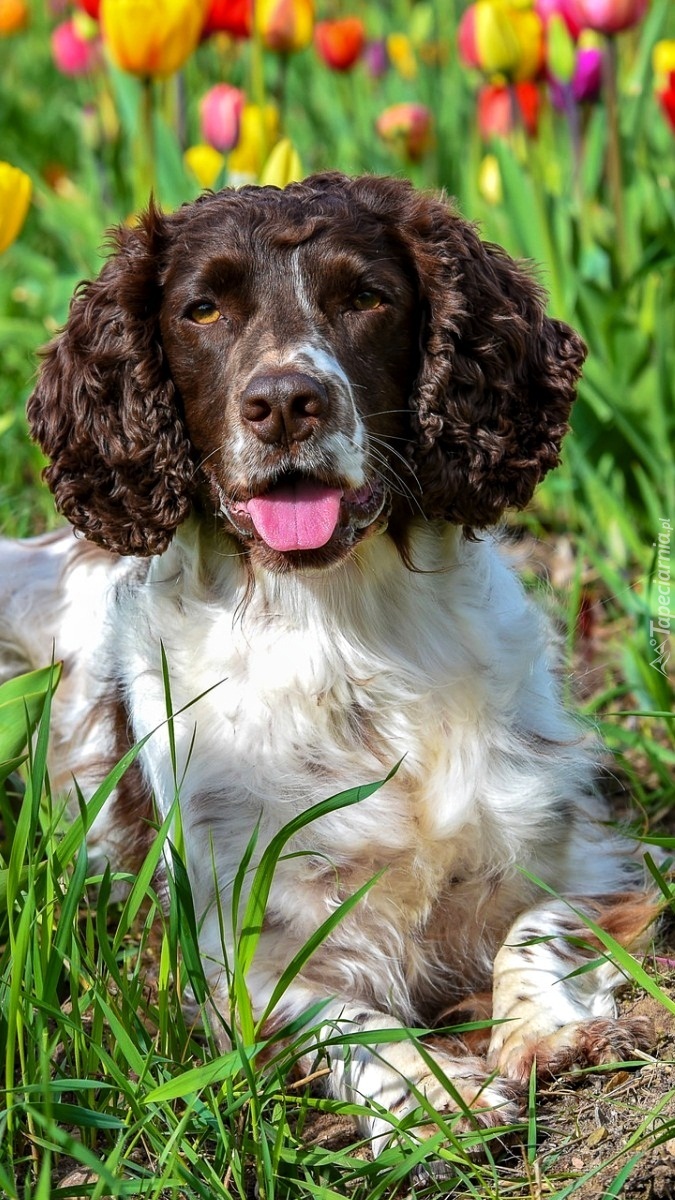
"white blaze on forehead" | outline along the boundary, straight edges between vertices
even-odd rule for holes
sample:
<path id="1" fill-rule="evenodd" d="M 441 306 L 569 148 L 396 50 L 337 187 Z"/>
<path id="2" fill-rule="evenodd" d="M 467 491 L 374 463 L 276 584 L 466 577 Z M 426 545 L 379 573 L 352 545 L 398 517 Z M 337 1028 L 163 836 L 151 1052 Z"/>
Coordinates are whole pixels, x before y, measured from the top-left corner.
<path id="1" fill-rule="evenodd" d="M 291 276 L 296 297 L 301 308 L 306 316 L 311 316 L 314 312 L 314 308 L 310 299 L 306 284 L 306 279 L 300 263 L 300 247 L 298 247 L 291 253 Z"/>

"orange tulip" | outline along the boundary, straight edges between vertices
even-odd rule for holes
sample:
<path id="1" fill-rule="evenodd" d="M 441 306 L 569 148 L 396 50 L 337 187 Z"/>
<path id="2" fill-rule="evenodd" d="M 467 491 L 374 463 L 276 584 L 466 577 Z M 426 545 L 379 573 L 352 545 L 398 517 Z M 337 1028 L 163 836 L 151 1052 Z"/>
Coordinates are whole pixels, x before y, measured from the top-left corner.
<path id="1" fill-rule="evenodd" d="M 357 17 L 347 17 L 343 19 L 319 22 L 316 26 L 314 37 L 315 45 L 318 54 L 331 69 L 342 71 L 349 70 L 360 57 L 365 43 L 365 33 L 363 22 Z"/>
<path id="2" fill-rule="evenodd" d="M 0 0 L 0 36 L 8 36 L 25 28 L 28 23 L 29 16 L 28 7 L 24 0 Z"/>
<path id="3" fill-rule="evenodd" d="M 102 0 L 100 14 L 103 38 L 115 63 L 125 71 L 144 77 L 167 76 L 178 70 L 194 50 L 200 39 L 208 8 L 208 0 Z"/>
<path id="4" fill-rule="evenodd" d="M 256 0 L 254 11 L 254 20 L 256 29 L 267 48 L 280 53 L 288 53 L 302 50 L 311 43 L 314 24 L 314 0 Z"/>

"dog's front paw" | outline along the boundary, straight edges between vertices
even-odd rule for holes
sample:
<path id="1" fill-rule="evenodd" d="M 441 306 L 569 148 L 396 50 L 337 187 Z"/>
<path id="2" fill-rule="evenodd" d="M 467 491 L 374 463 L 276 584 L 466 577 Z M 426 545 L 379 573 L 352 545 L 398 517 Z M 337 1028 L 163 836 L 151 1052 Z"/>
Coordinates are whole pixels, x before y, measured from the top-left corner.
<path id="1" fill-rule="evenodd" d="M 399 1075 L 396 1095 L 392 1095 L 391 1078 L 388 1082 L 387 1113 L 372 1118 L 371 1133 L 373 1151 L 377 1155 L 396 1138 L 411 1137 L 422 1142 L 438 1133 L 439 1125 L 447 1124 L 458 1135 L 511 1126 L 520 1120 L 524 1090 L 515 1081 L 489 1075 L 483 1059 L 471 1056 L 455 1057 L 434 1049 L 433 1058 L 439 1070 L 437 1074 L 415 1054 L 417 1070 L 411 1070 L 413 1063 L 406 1063 L 407 1074 L 405 1079 Z M 419 1109 L 419 1122 L 413 1125 L 408 1118 Z"/>
<path id="2" fill-rule="evenodd" d="M 534 1063 L 538 1080 L 547 1081 L 575 1068 L 586 1068 L 633 1059 L 636 1053 L 651 1049 L 655 1041 L 654 1022 L 648 1017 L 600 1018 L 571 1022 L 544 1036 L 528 1036 L 527 1031 L 522 1031 L 518 1040 L 510 1039 L 506 1040 L 494 1066 L 505 1076 L 520 1085 L 526 1085 Z"/>

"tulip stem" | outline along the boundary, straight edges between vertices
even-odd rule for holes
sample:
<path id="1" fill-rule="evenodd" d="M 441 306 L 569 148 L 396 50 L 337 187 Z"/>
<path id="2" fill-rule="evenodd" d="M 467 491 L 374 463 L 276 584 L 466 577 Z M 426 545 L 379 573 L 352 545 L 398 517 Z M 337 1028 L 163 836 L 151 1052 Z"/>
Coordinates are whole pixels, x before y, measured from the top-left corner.
<path id="1" fill-rule="evenodd" d="M 156 179 L 156 166 L 154 124 L 154 92 L 152 76 L 144 76 L 141 81 L 141 111 L 140 130 L 141 142 L 139 160 L 138 181 L 140 208 L 147 204 L 150 194 L 155 191 Z"/>
<path id="2" fill-rule="evenodd" d="M 619 257 L 619 271 L 622 276 L 627 266 L 626 257 L 626 233 L 623 202 L 623 190 L 618 97 L 618 60 L 616 39 L 610 36 L 607 40 L 607 52 L 605 56 L 604 80 L 607 108 L 608 134 L 607 157 L 607 176 L 615 220 L 616 243 Z"/>

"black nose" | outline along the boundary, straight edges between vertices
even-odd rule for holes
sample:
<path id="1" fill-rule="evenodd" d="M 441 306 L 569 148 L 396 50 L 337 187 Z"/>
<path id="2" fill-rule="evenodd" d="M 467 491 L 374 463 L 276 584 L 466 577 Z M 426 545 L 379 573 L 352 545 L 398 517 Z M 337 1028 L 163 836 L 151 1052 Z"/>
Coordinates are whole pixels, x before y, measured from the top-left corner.
<path id="1" fill-rule="evenodd" d="M 248 384 L 241 398 L 241 416 L 260 440 L 268 444 L 279 444 L 303 441 L 311 436 L 329 411 L 328 393 L 323 383 L 313 377 L 297 371 L 281 371 L 255 375 Z"/>

